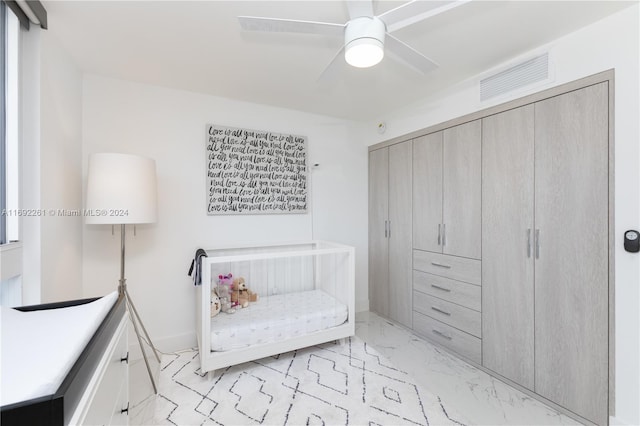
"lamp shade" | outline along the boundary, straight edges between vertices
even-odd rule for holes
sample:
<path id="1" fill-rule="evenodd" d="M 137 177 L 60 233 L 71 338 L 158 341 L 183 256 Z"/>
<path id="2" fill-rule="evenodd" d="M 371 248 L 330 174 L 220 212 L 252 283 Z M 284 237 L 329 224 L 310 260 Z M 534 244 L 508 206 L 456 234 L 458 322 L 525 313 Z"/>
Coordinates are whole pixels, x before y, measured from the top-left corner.
<path id="1" fill-rule="evenodd" d="M 88 168 L 85 221 L 88 224 L 129 224 L 154 223 L 157 219 L 157 198 L 156 165 L 153 159 L 134 155 L 113 153 L 90 154 Z"/>

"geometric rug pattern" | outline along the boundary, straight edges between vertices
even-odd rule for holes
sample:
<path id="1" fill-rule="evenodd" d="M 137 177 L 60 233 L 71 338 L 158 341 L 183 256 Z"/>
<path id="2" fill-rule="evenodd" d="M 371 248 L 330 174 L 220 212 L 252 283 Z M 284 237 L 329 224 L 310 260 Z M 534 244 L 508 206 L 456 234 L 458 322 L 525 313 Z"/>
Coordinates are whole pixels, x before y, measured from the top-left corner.
<path id="1" fill-rule="evenodd" d="M 445 408 L 440 399 L 415 383 L 410 375 L 394 365 L 357 337 L 352 337 L 343 344 L 332 342 L 298 350 L 218 370 L 211 381 L 199 368 L 199 356 L 197 351 L 163 356 L 154 419 L 155 424 L 194 425 L 409 425 L 464 425 L 465 419 Z"/>

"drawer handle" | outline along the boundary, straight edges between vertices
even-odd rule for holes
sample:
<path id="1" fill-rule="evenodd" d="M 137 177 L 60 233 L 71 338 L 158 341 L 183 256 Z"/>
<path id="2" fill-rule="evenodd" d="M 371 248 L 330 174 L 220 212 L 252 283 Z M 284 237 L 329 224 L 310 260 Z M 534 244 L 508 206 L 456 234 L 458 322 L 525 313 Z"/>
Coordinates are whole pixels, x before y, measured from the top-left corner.
<path id="1" fill-rule="evenodd" d="M 127 352 L 126 357 L 120 359 L 121 364 L 122 362 L 126 362 L 128 365 L 129 357 L 129 352 Z"/>
<path id="2" fill-rule="evenodd" d="M 448 269 L 452 268 L 450 267 L 452 266 L 436 262 L 431 262 L 432 265 Z"/>
<path id="3" fill-rule="evenodd" d="M 439 290 L 447 292 L 451 292 L 451 290 L 447 288 L 442 287 L 437 285 L 432 284 L 431 287 L 432 287 Z"/>
<path id="4" fill-rule="evenodd" d="M 432 306 L 431 309 L 435 311 L 443 314 L 449 316 L 452 314 L 450 313 L 445 311 L 434 306 Z"/>
<path id="5" fill-rule="evenodd" d="M 125 414 L 125 412 L 128 416 L 129 408 L 129 403 L 128 401 L 127 406 L 126 408 L 121 410 L 121 414 Z"/>
<path id="6" fill-rule="evenodd" d="M 439 331 L 440 330 L 432 329 L 432 332 L 437 335 L 442 337 L 448 340 L 452 340 L 452 337 L 444 333 Z"/>

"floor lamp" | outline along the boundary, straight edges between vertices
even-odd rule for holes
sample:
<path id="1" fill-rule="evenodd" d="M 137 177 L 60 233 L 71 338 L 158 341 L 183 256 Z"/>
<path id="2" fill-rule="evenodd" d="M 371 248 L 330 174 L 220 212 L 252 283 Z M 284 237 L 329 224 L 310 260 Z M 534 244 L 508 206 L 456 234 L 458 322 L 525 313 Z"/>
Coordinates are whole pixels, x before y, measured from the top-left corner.
<path id="1" fill-rule="evenodd" d="M 120 225 L 121 251 L 121 264 L 118 291 L 124 297 L 154 391 L 157 394 L 157 389 L 143 344 L 142 331 L 158 362 L 160 362 L 158 352 L 152 342 L 128 293 L 125 276 L 125 228 L 127 224 L 155 223 L 157 219 L 157 192 L 155 160 L 134 155 L 110 153 L 90 154 L 88 169 L 85 223 L 90 224 L 101 224 Z"/>

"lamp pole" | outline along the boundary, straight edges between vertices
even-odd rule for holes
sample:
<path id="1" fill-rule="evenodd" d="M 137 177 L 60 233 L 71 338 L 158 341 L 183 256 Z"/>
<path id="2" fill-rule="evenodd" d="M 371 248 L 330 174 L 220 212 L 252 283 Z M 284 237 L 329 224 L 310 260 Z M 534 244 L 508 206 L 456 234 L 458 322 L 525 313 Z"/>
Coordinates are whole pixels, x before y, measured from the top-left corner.
<path id="1" fill-rule="evenodd" d="M 124 296 L 127 307 L 131 315 L 131 319 L 134 329 L 137 338 L 140 346 L 148 373 L 155 393 L 157 394 L 157 389 L 149 363 L 148 359 L 138 327 L 138 323 L 143 330 L 147 342 L 151 347 L 156 359 L 160 364 L 160 359 L 157 351 L 135 307 L 126 287 L 125 268 L 125 239 L 126 233 L 125 229 L 126 225 L 121 223 L 121 271 L 118 289 L 119 294 Z"/>

